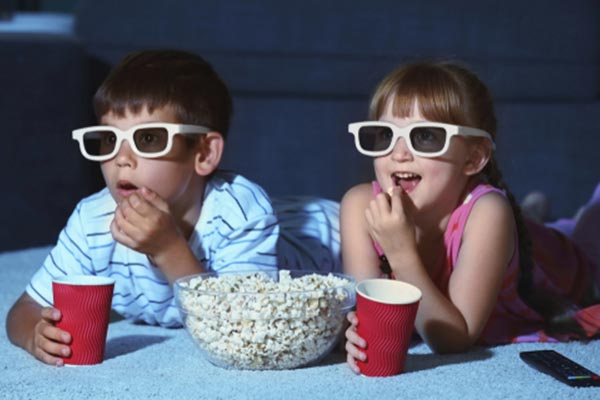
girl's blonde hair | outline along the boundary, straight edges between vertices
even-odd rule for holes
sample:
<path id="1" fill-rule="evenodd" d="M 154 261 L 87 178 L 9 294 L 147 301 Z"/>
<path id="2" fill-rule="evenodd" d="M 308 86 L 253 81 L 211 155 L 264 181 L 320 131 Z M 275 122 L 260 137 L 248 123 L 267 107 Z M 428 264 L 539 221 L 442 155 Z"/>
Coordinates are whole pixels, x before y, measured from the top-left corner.
<path id="1" fill-rule="evenodd" d="M 476 74 L 460 64 L 449 62 L 420 62 L 403 66 L 391 72 L 378 86 L 371 100 L 369 111 L 370 120 L 378 120 L 384 112 L 388 104 L 392 100 L 392 114 L 398 117 L 410 117 L 416 100 L 420 112 L 427 120 L 479 128 L 489 133 L 496 139 L 497 123 L 492 96 L 488 88 Z M 519 261 L 520 271 L 518 289 L 520 297 L 545 318 L 548 333 L 574 332 L 583 337 L 584 333 L 580 326 L 573 318 L 574 307 L 561 296 L 551 293 L 532 290 L 533 263 L 530 236 L 519 206 L 504 180 L 496 159 L 493 154 L 481 174 L 485 182 L 505 191 L 514 213 L 519 241 Z"/>

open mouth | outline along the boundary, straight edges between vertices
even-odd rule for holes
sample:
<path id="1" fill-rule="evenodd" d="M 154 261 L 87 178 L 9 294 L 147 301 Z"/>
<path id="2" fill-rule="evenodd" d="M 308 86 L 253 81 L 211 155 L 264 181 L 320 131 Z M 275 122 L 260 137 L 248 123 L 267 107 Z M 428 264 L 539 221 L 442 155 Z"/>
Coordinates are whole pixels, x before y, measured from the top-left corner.
<path id="1" fill-rule="evenodd" d="M 128 181 L 118 181 L 116 186 L 117 190 L 121 196 L 127 196 L 138 190 L 138 187 Z"/>
<path id="2" fill-rule="evenodd" d="M 396 173 L 392 174 L 392 180 L 395 186 L 400 186 L 405 192 L 409 193 L 414 190 L 421 180 L 421 176 L 413 173 L 405 172 Z"/>

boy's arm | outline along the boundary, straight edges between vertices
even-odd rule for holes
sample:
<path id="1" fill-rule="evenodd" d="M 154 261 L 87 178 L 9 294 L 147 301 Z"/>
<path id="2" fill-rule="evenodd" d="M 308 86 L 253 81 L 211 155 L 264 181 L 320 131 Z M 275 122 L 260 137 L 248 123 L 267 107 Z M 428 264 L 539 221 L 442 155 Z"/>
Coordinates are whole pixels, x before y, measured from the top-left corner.
<path id="1" fill-rule="evenodd" d="M 7 316 L 6 325 L 7 336 L 14 345 L 21 347 L 44 363 L 55 365 L 63 365 L 63 361 L 60 356 L 68 356 L 70 352 L 69 344 L 71 339 L 69 334 L 53 325 L 61 318 L 59 310 L 49 307 L 43 307 L 30 297 L 27 293 L 23 293 L 10 310 Z"/>

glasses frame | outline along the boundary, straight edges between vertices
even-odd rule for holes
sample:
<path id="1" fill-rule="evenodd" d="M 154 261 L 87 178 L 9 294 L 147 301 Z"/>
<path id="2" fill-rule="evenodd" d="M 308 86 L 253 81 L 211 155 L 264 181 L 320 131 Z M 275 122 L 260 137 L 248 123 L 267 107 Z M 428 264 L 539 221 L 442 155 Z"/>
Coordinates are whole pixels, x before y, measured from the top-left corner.
<path id="1" fill-rule="evenodd" d="M 115 157 L 120 150 L 122 142 L 126 140 L 132 150 L 137 156 L 145 158 L 158 158 L 166 155 L 171 151 L 173 144 L 173 136 L 180 134 L 205 134 L 214 131 L 206 126 L 185 124 L 165 123 L 156 122 L 158 123 L 146 123 L 133 126 L 126 130 L 122 130 L 115 127 L 102 125 L 80 128 L 72 131 L 72 138 L 78 142 L 80 150 L 83 156 L 89 160 L 94 161 L 106 161 Z M 165 149 L 159 152 L 151 153 L 147 153 L 139 150 L 133 139 L 134 133 L 138 130 L 147 128 L 161 128 L 166 129 L 168 135 Z M 115 134 L 116 138 L 115 146 L 112 152 L 107 154 L 97 155 L 89 154 L 85 148 L 84 139 L 84 135 L 89 132 L 101 131 L 109 131 Z"/>
<path id="2" fill-rule="evenodd" d="M 404 127 L 400 127 L 392 123 L 384 121 L 363 121 L 351 123 L 348 126 L 349 133 L 354 135 L 356 148 L 361 153 L 368 156 L 375 157 L 384 156 L 392 152 L 399 138 L 403 138 L 412 154 L 422 157 L 431 158 L 438 157 L 446 153 L 450 144 L 451 138 L 456 135 L 487 138 L 492 144 L 492 149 L 495 150 L 495 145 L 491 135 L 486 131 L 476 128 L 436 122 L 419 122 L 408 125 Z M 412 128 L 425 127 L 443 128 L 446 132 L 446 140 L 442 149 L 436 152 L 425 152 L 419 151 L 414 148 L 410 139 L 410 133 Z M 388 147 L 384 150 L 372 151 L 364 149 L 360 146 L 359 132 L 360 128 L 368 126 L 377 126 L 391 128 L 393 136 Z"/>

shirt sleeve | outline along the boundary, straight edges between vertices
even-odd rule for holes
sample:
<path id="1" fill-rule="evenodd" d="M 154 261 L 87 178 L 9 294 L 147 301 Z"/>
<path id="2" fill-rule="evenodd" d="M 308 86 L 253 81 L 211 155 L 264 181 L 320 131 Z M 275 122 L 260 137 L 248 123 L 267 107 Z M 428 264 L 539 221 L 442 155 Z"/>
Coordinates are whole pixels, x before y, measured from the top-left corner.
<path id="1" fill-rule="evenodd" d="M 279 235 L 279 224 L 268 197 L 261 187 L 238 175 L 223 182 L 217 181 L 211 189 L 211 193 L 207 197 L 201 213 L 200 240 L 205 253 L 204 263 L 207 269 L 219 271 L 230 270 L 248 270 L 252 269 L 271 270 L 277 268 L 276 246 Z"/>
<path id="2" fill-rule="evenodd" d="M 26 288 L 26 292 L 37 302 L 43 306 L 53 306 L 52 280 L 56 278 L 68 275 L 93 275 L 93 265 L 88 254 L 88 247 L 83 230 L 82 216 L 82 202 L 80 202 L 68 220 L 67 224 L 60 233 L 57 243 L 46 258 L 41 267 L 34 275 Z"/>

